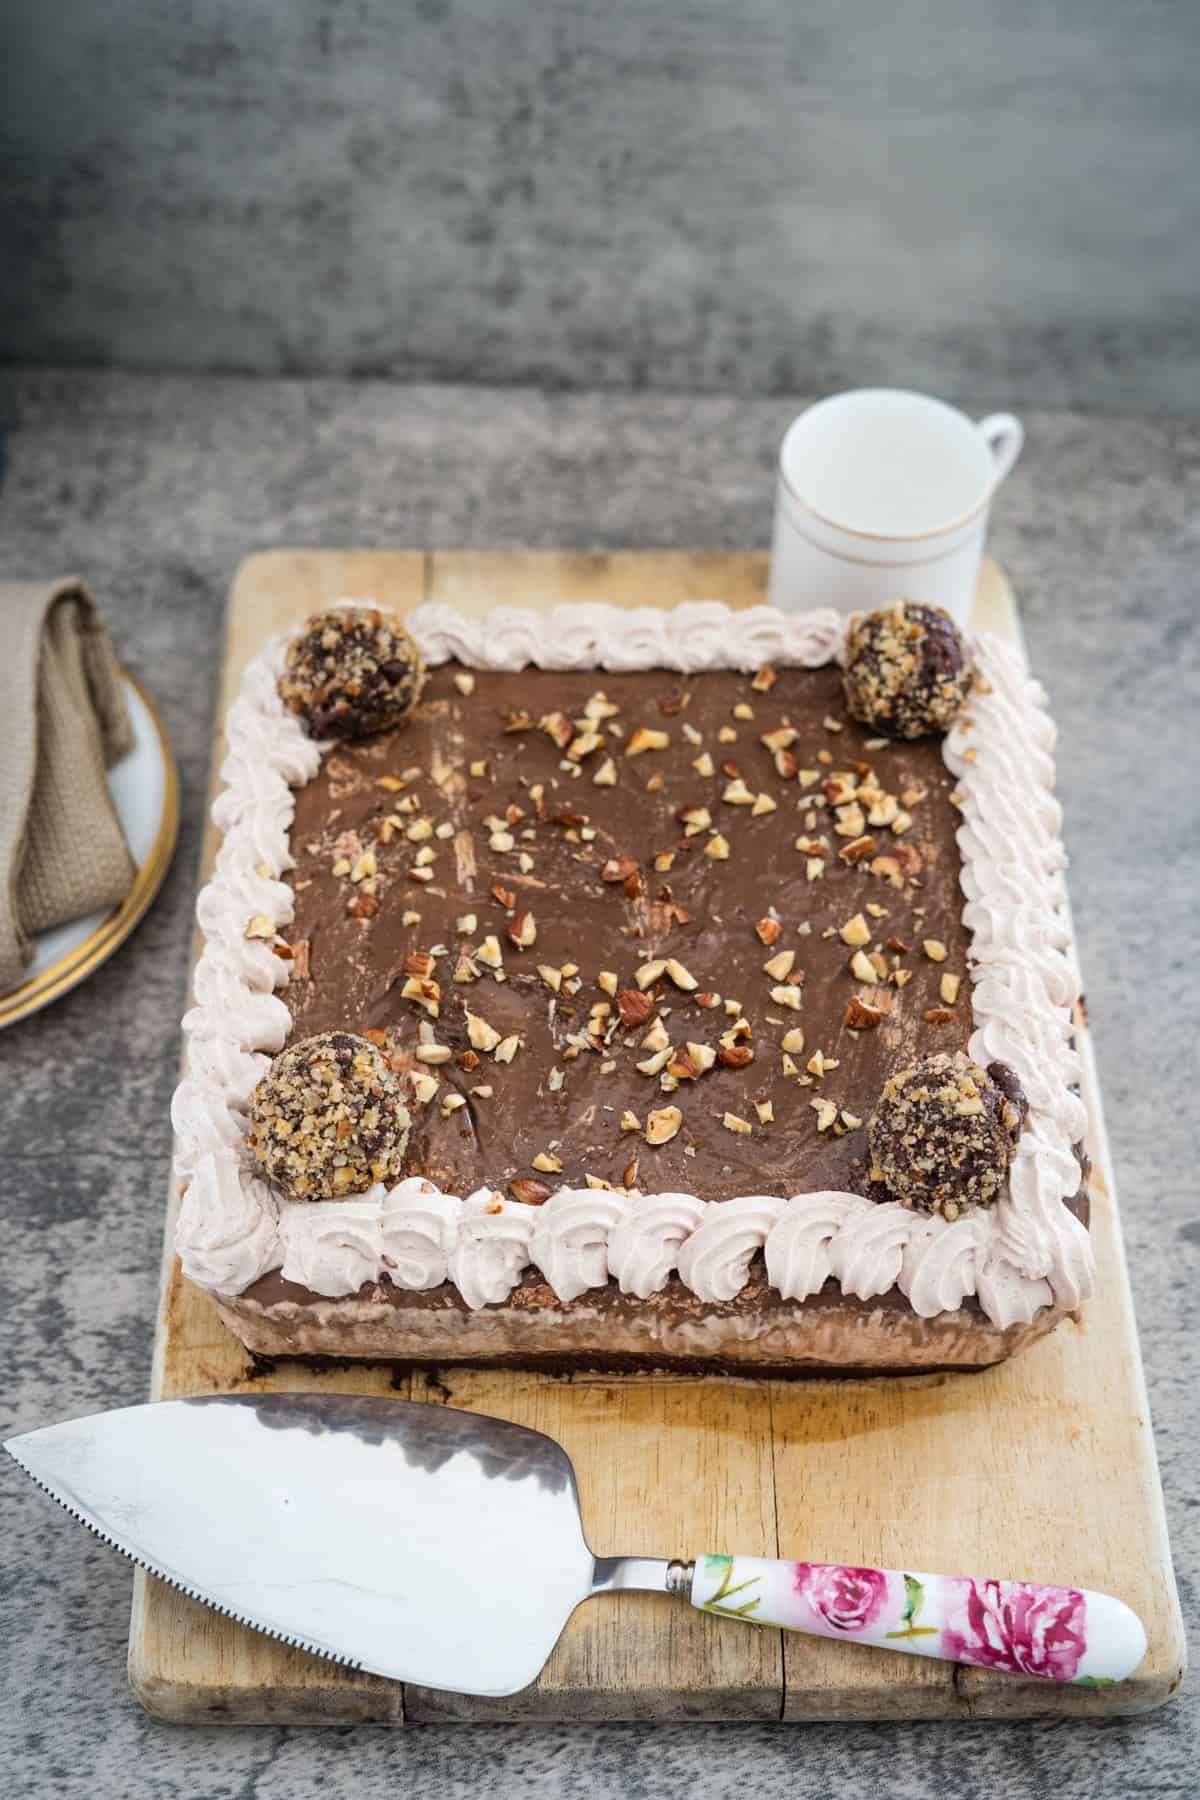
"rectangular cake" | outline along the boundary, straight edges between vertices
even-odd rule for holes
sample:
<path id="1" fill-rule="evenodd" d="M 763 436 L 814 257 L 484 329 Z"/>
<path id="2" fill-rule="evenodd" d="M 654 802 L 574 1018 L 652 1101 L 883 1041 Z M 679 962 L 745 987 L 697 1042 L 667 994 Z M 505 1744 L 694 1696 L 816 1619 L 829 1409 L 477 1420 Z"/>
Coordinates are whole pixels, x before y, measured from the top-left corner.
<path id="1" fill-rule="evenodd" d="M 831 613 L 566 606 L 546 615 L 501 609 L 478 621 L 427 605 L 400 622 L 348 602 L 256 658 L 228 719 L 217 867 L 197 906 L 205 941 L 187 1019 L 188 1067 L 173 1107 L 182 1198 L 176 1240 L 186 1275 L 213 1293 L 222 1318 L 255 1353 L 548 1367 L 671 1368 L 766 1373 L 979 1368 L 1013 1354 L 1081 1305 L 1092 1281 L 1071 1011 L 1077 989 L 1065 922 L 1051 722 L 1015 651 L 992 637 L 948 644 L 918 608 L 850 626 Z"/>

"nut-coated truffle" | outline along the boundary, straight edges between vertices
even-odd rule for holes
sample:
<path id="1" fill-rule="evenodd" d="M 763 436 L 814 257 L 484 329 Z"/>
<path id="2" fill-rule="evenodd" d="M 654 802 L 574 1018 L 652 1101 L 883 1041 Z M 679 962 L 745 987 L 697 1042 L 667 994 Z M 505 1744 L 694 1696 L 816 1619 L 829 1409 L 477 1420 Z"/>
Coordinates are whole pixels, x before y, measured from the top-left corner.
<path id="1" fill-rule="evenodd" d="M 974 680 L 974 669 L 959 630 L 946 612 L 933 606 L 903 600 L 893 606 L 853 618 L 847 634 L 843 684 L 848 709 L 856 719 L 889 736 L 910 739 L 948 730 L 961 709 Z"/>
<path id="2" fill-rule="evenodd" d="M 368 738 L 400 725 L 415 706 L 424 680 L 424 668 L 418 647 L 396 617 L 372 608 L 344 606 L 315 615 L 288 647 L 285 669 L 279 681 L 279 693 L 288 708 L 303 718 L 313 736 L 349 740 Z"/>
<path id="3" fill-rule="evenodd" d="M 336 1031 L 318 1034 L 291 1045 L 278 1054 L 251 1096 L 248 1141 L 265 1174 L 293 1200 L 312 1201 L 341 1198 L 399 1176 L 410 1123 L 397 1078 L 376 1046 L 353 1033 Z"/>
<path id="4" fill-rule="evenodd" d="M 868 1128 L 872 1180 L 883 1183 L 893 1198 L 905 1205 L 953 1219 L 965 1205 L 993 1205 L 1003 1189 L 1025 1116 L 1026 1102 L 1015 1073 L 1005 1064 L 993 1063 L 986 1070 L 962 1052 L 928 1055 L 888 1079 Z"/>

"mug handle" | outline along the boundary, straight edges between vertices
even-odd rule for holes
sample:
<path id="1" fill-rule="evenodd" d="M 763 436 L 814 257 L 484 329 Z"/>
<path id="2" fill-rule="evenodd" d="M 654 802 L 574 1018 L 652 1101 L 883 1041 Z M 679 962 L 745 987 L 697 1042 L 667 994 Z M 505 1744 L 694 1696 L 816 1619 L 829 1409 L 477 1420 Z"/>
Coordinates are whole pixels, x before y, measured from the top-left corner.
<path id="1" fill-rule="evenodd" d="M 996 486 L 1000 484 L 1011 471 L 1021 452 L 1024 441 L 1024 427 L 1016 416 L 1006 413 L 997 413 L 988 416 L 978 422 L 978 429 L 987 443 L 996 463 Z"/>

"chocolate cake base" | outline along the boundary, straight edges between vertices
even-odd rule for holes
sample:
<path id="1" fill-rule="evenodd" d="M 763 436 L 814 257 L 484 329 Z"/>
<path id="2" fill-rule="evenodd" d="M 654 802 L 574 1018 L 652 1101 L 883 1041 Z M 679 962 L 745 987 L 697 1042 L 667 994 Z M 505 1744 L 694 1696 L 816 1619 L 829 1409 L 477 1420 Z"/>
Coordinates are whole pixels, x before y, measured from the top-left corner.
<path id="1" fill-rule="evenodd" d="M 701 1303 L 674 1277 L 648 1301 L 621 1294 L 614 1281 L 564 1306 L 536 1271 L 528 1271 L 504 1307 L 470 1311 L 450 1284 L 421 1295 L 397 1289 L 386 1278 L 347 1298 L 323 1299 L 272 1272 L 240 1296 L 216 1298 L 219 1314 L 252 1353 L 271 1358 L 325 1357 L 438 1367 L 453 1364 L 538 1369 L 557 1374 L 580 1370 L 647 1370 L 775 1376 L 962 1371 L 989 1367 L 1023 1350 L 1070 1316 L 1064 1307 L 1045 1307 L 1028 1323 L 1001 1328 L 991 1323 L 974 1300 L 929 1319 L 918 1316 L 897 1288 L 867 1302 L 843 1294 L 833 1280 L 820 1293 L 800 1302 L 780 1300 L 757 1258 L 746 1287 L 730 1303 Z M 1080 1195 L 1073 1208 L 1087 1214 Z"/>

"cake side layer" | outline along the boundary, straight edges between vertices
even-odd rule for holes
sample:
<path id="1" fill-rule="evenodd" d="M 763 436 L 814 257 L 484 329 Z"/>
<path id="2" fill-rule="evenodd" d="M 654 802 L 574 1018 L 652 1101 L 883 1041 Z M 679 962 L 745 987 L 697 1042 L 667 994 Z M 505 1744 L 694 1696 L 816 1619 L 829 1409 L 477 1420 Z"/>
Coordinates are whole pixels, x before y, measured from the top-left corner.
<path id="1" fill-rule="evenodd" d="M 289 900 L 268 877 L 287 862 L 286 829 L 280 847 L 278 827 L 291 800 L 285 783 L 306 776 L 290 772 L 313 751 L 307 742 L 286 745 L 273 717 L 270 732 L 260 729 L 274 699 L 260 671 L 257 691 L 248 676 L 247 694 L 253 693 L 250 719 L 231 718 L 231 760 L 234 783 L 223 810 L 234 844 L 227 842 L 209 906 L 209 968 L 197 971 L 197 998 L 201 1003 L 191 1018 L 193 1080 L 181 1090 L 177 1110 L 183 1158 L 195 1170 L 206 1158 L 218 1172 L 216 1206 L 212 1181 L 191 1184 L 182 1222 L 181 1245 L 193 1274 L 215 1288 L 238 1288 L 277 1258 L 273 1199 L 239 1165 L 240 1109 L 264 1061 L 255 1050 L 277 1047 L 287 1017 L 270 990 L 277 984 L 278 964 L 271 970 L 268 945 L 245 942 L 246 901 L 275 907 L 277 923 L 286 923 Z M 987 1265 L 1004 1264 L 1012 1279 L 1000 1304 L 995 1281 L 985 1303 L 999 1311 L 1017 1306 L 1035 1310 L 1051 1298 L 1045 1275 L 1055 1275 L 1063 1292 L 1080 1294 L 1086 1285 L 1086 1234 L 1076 1233 L 1052 1212 L 1054 1182 L 1063 1183 L 1066 1174 L 1057 1143 L 1048 1144 L 1055 1162 L 1029 1165 L 1033 1191 L 1013 1191 L 1011 1213 L 1026 1237 L 1011 1229 L 1008 1240 L 1024 1264 L 997 1257 L 991 1219 L 986 1234 L 968 1247 L 955 1278 L 974 1288 Z M 1049 865 L 1056 843 L 1056 822 L 1048 796 L 1048 774 L 1037 765 L 1032 772 L 1048 805 L 1034 808 L 1032 838 L 1042 860 L 1034 867 L 1025 843 L 1020 874 L 1026 907 L 1017 922 L 1031 947 L 1046 955 L 1032 959 L 1035 986 L 1016 998 L 1032 1016 L 1052 1003 L 1067 1024 L 1055 1017 L 1055 1036 L 1042 1035 L 1049 1054 L 1040 1070 L 1044 1118 L 1055 1128 L 1054 1076 L 1069 1045 L 1069 1017 L 1057 992 L 1050 1001 L 1048 983 L 1061 984 L 1063 958 L 1057 944 L 1047 944 L 1046 918 L 1057 913 L 1057 901 L 1047 884 L 1054 874 Z M 984 950 L 992 957 L 989 978 L 996 976 L 1006 1015 L 998 1024 L 976 1003 L 976 1035 L 990 1027 L 1004 1035 L 1020 1025 L 1004 958 L 1013 954 L 1002 928 L 1010 921 L 991 895 L 980 893 Z M 1016 763 L 1031 749 L 1046 763 L 1045 749 L 1037 744 L 1038 699 L 1014 665 L 1008 685 L 1002 703 L 1030 735 L 1030 746 L 1016 745 Z M 904 1260 L 936 1261 L 949 1239 L 941 1232 L 941 1244 L 930 1242 L 928 1221 L 908 1217 Z M 1019 783 L 1030 772 L 1014 765 L 1013 744 L 1005 742 L 997 766 L 1009 804 L 1026 800 Z M 460 640 L 482 630 L 478 624 L 443 618 L 430 622 L 427 633 Z M 605 610 L 586 608 L 572 611 L 572 630 L 597 636 L 597 625 L 581 617 Z M 965 756 L 961 784 L 968 810 L 978 763 Z M 926 1306 L 940 1297 L 937 1281 L 915 1285 Z M 964 843 L 964 887 L 971 893 L 969 846 Z M 698 634 L 702 653 L 710 658 L 717 653 L 710 638 Z M 498 648 L 498 657 L 513 656 L 511 631 Z M 1002 806 L 993 820 L 1002 837 L 1008 822 Z M 661 634 L 670 615 L 656 614 L 653 628 Z M 708 628 L 724 609 L 704 608 Z M 612 631 L 625 626 L 628 615 L 614 614 Z M 723 615 L 730 633 L 738 615 Z M 247 870 L 250 853 L 265 851 Z M 536 631 L 545 631 L 545 619 L 535 619 Z M 795 633 L 799 622 L 788 620 L 786 630 Z M 976 704 L 986 707 L 992 702 L 986 693 Z M 1056 1129 L 1064 1130 L 1061 1104 Z"/>
<path id="2" fill-rule="evenodd" d="M 266 1305 L 255 1293 L 216 1297 L 220 1315 L 251 1351 L 264 1356 L 314 1356 L 414 1362 L 433 1367 L 459 1362 L 565 1371 L 587 1368 L 789 1375 L 827 1372 L 895 1373 L 988 1367 L 1026 1348 L 1070 1316 L 1065 1308 L 1046 1306 L 1030 1321 L 999 1327 L 971 1307 L 922 1318 L 905 1303 L 864 1302 L 835 1290 L 800 1303 L 784 1302 L 764 1283 L 752 1308 L 730 1314 L 707 1308 L 699 1315 L 667 1309 L 618 1312 L 587 1297 L 564 1310 L 556 1305 L 430 1311 L 409 1293 L 384 1298 L 280 1299 Z"/>

